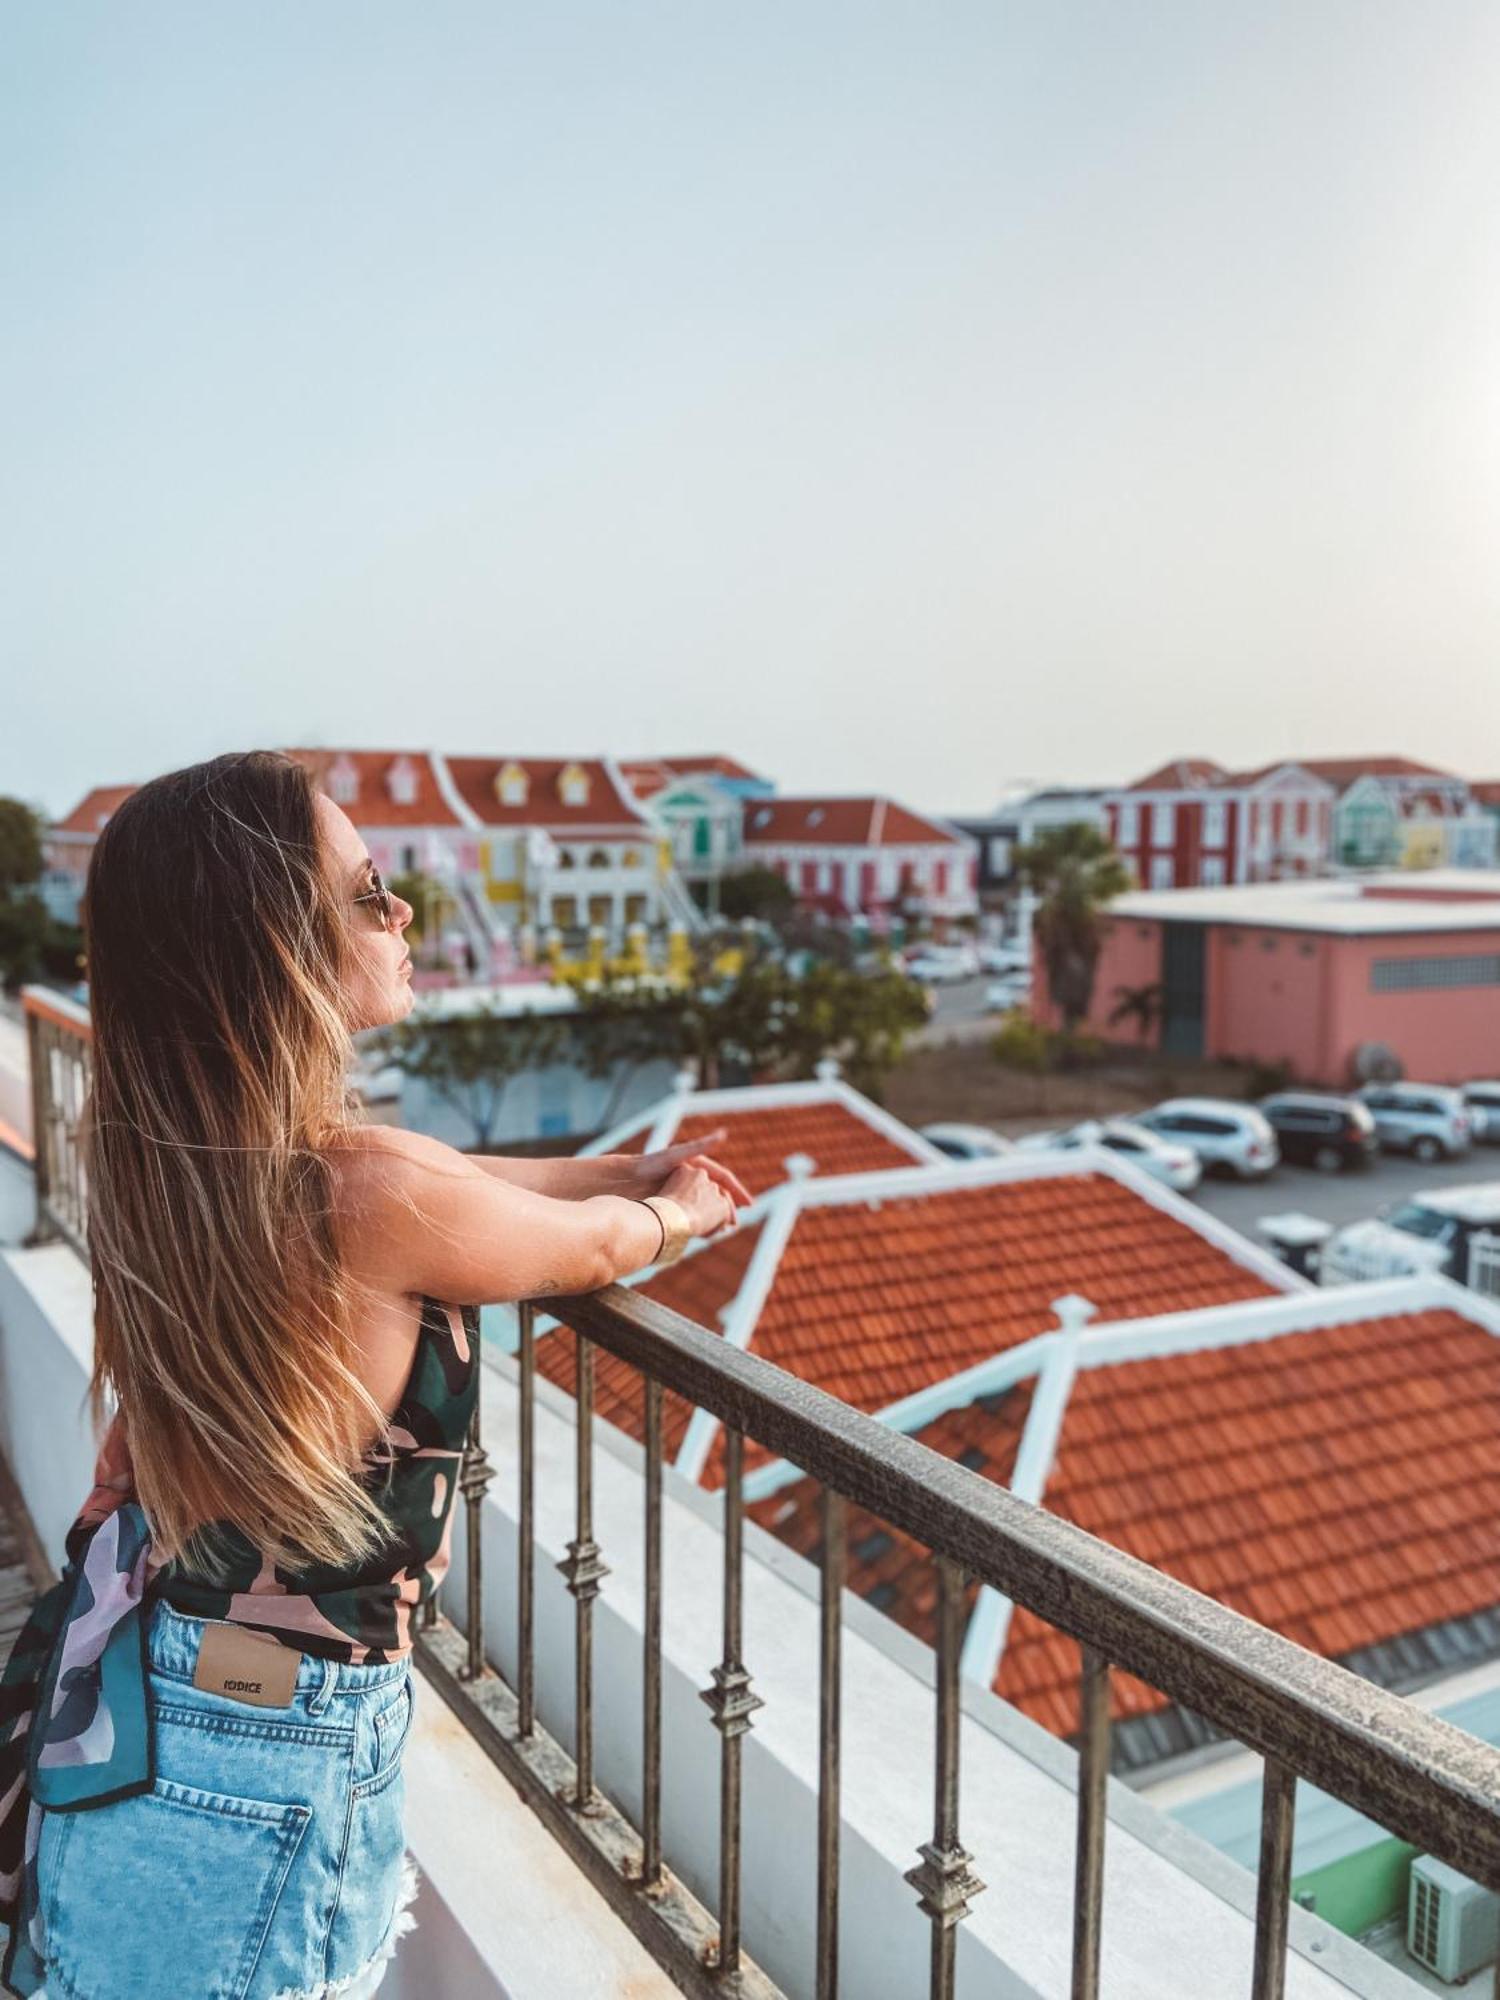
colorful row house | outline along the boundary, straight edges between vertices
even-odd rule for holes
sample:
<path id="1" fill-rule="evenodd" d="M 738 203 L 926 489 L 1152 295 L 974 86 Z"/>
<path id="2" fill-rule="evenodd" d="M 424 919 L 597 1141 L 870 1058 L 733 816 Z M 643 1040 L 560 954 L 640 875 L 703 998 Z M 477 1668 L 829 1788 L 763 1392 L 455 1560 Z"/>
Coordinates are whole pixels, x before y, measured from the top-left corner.
<path id="1" fill-rule="evenodd" d="M 1494 868 L 1500 824 L 1466 780 L 1407 758 L 1385 758 L 1312 763 L 1308 767 L 1337 786 L 1339 793 L 1334 815 L 1332 858 L 1342 868 Z"/>
<path id="2" fill-rule="evenodd" d="M 1159 768 L 1124 789 L 1104 794 L 1105 821 L 1113 842 L 1144 889 L 1208 887 L 1299 878 L 1323 872 L 1330 847 L 1335 788 L 1306 765 L 1284 762 L 1234 774 L 1208 759 L 1180 759 Z"/>
<path id="3" fill-rule="evenodd" d="M 799 908 L 835 921 L 867 919 L 873 931 L 885 932 L 895 920 L 927 917 L 940 931 L 953 922 L 978 915 L 979 842 L 951 823 L 922 814 L 884 797 L 773 797 L 745 807 L 744 837 L 745 859 L 780 873 L 792 887 Z"/>
<path id="4" fill-rule="evenodd" d="M 435 752 L 407 750 L 295 749 L 289 753 L 313 771 L 321 787 L 358 825 L 375 863 L 388 876 L 423 874 L 449 893 L 454 928 L 471 970 L 489 972 L 510 965 L 521 931 L 581 933 L 598 926 L 616 943 L 636 924 L 699 926 L 702 920 L 674 870 L 671 843 L 657 819 L 632 793 L 612 759 L 445 757 Z M 75 913 L 93 843 L 106 820 L 132 787 L 98 788 L 48 833 L 46 860 L 49 898 L 62 915 Z"/>

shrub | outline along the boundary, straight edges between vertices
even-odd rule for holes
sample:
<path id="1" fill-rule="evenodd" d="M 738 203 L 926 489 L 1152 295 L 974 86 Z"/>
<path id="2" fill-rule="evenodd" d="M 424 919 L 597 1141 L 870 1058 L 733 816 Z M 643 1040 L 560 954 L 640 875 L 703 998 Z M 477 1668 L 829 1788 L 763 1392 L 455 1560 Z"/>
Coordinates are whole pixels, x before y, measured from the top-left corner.
<path id="1" fill-rule="evenodd" d="M 1006 1067 L 1037 1074 L 1048 1068 L 1051 1055 L 1051 1036 L 1023 1010 L 1017 1009 L 1006 1014 L 989 1042 L 990 1053 L 997 1062 Z"/>

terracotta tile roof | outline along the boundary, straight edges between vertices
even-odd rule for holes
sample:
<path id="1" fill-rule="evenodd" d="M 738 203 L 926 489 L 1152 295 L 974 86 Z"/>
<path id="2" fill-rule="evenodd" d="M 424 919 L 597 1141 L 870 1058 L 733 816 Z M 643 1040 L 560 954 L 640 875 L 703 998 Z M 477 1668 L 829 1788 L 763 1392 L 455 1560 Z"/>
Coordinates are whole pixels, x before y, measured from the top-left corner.
<path id="1" fill-rule="evenodd" d="M 760 775 L 733 758 L 719 752 L 688 756 L 669 755 L 628 760 L 621 768 L 656 767 L 674 776 L 692 773 L 711 773 L 731 779 L 764 782 Z"/>
<path id="2" fill-rule="evenodd" d="M 428 752 L 417 750 L 356 750 L 333 748 L 292 748 L 285 753 L 310 771 L 324 790 L 331 793 L 356 825 L 368 827 L 427 826 L 453 826 L 460 823 L 439 789 Z M 351 799 L 338 794 L 329 779 L 334 766 L 352 766 L 358 788 Z M 393 774 L 399 764 L 413 782 L 413 795 L 408 801 L 392 793 Z"/>
<path id="3" fill-rule="evenodd" d="M 1192 1227 L 1105 1173 L 1051 1174 L 938 1187 L 930 1194 L 878 1196 L 865 1181 L 846 1200 L 802 1206 L 781 1254 L 750 1342 L 753 1353 L 871 1413 L 1057 1326 L 1052 1300 L 1075 1291 L 1094 1301 L 1101 1319 L 1120 1320 L 1267 1296 L 1274 1286 Z M 739 1290 L 752 1246 L 743 1230 L 652 1279 L 649 1293 L 718 1331 L 718 1312 Z M 723 1484 L 722 1432 L 713 1439 L 701 1478 L 707 1488 Z M 767 1462 L 773 1454 L 747 1439 L 746 1470 Z"/>
<path id="4" fill-rule="evenodd" d="M 1182 758 L 1174 760 L 1154 769 L 1125 788 L 1130 791 L 1196 790 L 1218 783 L 1227 775 L 1222 766 L 1209 759 Z"/>
<path id="5" fill-rule="evenodd" d="M 723 1126 L 727 1136 L 713 1149 L 757 1197 L 788 1178 L 783 1164 L 788 1156 L 800 1154 L 812 1159 L 818 1177 L 905 1167 L 929 1157 L 914 1145 L 906 1146 L 864 1118 L 844 1099 L 832 1097 L 820 1102 L 769 1104 L 764 1108 L 696 1111 L 679 1119 L 666 1143 L 676 1143 Z M 643 1152 L 649 1131 L 645 1128 L 611 1150 Z"/>
<path id="6" fill-rule="evenodd" d="M 951 828 L 886 798 L 868 797 L 779 797 L 746 802 L 744 825 L 745 844 L 877 847 L 890 845 L 937 844 L 967 848 L 968 842 Z"/>
<path id="7" fill-rule="evenodd" d="M 1317 778 L 1303 762 L 1291 759 L 1280 759 L 1251 769 L 1228 772 L 1215 781 L 1217 789 L 1244 789 L 1253 787 L 1274 774 L 1286 771 L 1295 773 L 1319 786 L 1328 782 Z"/>
<path id="8" fill-rule="evenodd" d="M 1472 781 L 1470 788 L 1473 798 L 1480 804 L 1491 807 L 1500 806 L 1500 780 Z"/>
<path id="9" fill-rule="evenodd" d="M 92 788 L 66 817 L 53 823 L 49 831 L 56 831 L 95 834 L 100 830 L 108 817 L 137 788 L 133 785 L 117 785 Z"/>
<path id="10" fill-rule="evenodd" d="M 936 1639 L 936 1579 L 931 1553 L 922 1543 L 862 1508 L 851 1505 L 846 1508 L 847 1587 L 931 1645 Z M 913 1434 L 924 1444 L 1007 1486 L 1031 1406 L 1034 1384 L 1030 1379 L 993 1398 L 946 1413 Z M 820 1483 L 809 1477 L 746 1507 L 747 1515 L 805 1557 L 818 1562 L 822 1553 Z M 965 1589 L 966 1616 L 978 1592 L 972 1582 Z"/>
<path id="11" fill-rule="evenodd" d="M 1045 1497 L 1048 1508 L 1328 1658 L 1492 1606 L 1500 1599 L 1500 1453 L 1500 1339 L 1456 1311 L 1440 1307 L 1166 1357 L 1081 1369 L 1075 1381 Z M 1013 1618 L 995 1690 L 1060 1735 L 1077 1729 L 1078 1646 L 1018 1607 Z M 1137 1715 L 1166 1705 L 1158 1692 L 1119 1672 L 1113 1677 L 1115 1714 Z"/>
<path id="12" fill-rule="evenodd" d="M 560 833 L 598 829 L 652 839 L 656 830 L 638 808 L 612 783 L 602 758 L 447 757 L 447 766 L 462 799 L 486 826 L 545 827 Z M 496 783 L 503 766 L 513 762 L 523 767 L 529 781 L 525 805 L 502 805 Z M 560 774 L 576 763 L 589 778 L 586 804 L 565 805 L 559 785 Z"/>
<path id="13" fill-rule="evenodd" d="M 1265 1296 L 1272 1286 L 1189 1226 L 1106 1174 L 1078 1173 L 950 1186 L 934 1193 L 806 1207 L 797 1219 L 756 1326 L 753 1352 L 870 1412 L 1056 1326 L 1051 1301 L 1070 1291 L 1091 1299 L 1101 1320 L 1118 1320 Z"/>
<path id="14" fill-rule="evenodd" d="M 1451 778 L 1452 774 L 1426 763 L 1401 756 L 1375 756 L 1322 759 L 1298 759 L 1299 766 L 1342 790 L 1364 777 L 1404 777 Z"/>
<path id="15" fill-rule="evenodd" d="M 634 1289 L 716 1332 L 723 1332 L 718 1313 L 731 1302 L 739 1290 L 763 1224 L 744 1225 L 732 1235 L 670 1265 Z M 644 1400 L 640 1372 L 600 1347 L 595 1350 L 595 1410 L 600 1416 L 639 1441 L 645 1439 Z M 537 1343 L 537 1371 L 572 1395 L 576 1385 L 576 1339 L 571 1330 L 559 1327 L 542 1334 Z M 664 1455 L 670 1463 L 680 1449 L 692 1408 L 684 1399 L 668 1391 L 663 1398 Z"/>

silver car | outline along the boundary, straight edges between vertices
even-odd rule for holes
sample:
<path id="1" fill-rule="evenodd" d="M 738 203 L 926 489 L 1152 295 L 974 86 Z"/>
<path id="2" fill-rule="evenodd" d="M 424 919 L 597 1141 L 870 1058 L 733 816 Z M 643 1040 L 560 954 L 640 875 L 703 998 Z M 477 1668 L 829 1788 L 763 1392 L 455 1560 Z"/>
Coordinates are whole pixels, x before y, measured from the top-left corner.
<path id="1" fill-rule="evenodd" d="M 1229 1100 L 1206 1098 L 1171 1099 L 1136 1117 L 1135 1122 L 1164 1139 L 1189 1147 L 1202 1163 L 1205 1172 L 1228 1174 L 1247 1180 L 1263 1178 L 1275 1168 L 1281 1155 L 1273 1127 L 1257 1107 Z"/>
<path id="2" fill-rule="evenodd" d="M 1381 1145 L 1390 1150 L 1406 1151 L 1425 1162 L 1457 1157 L 1468 1152 L 1473 1134 L 1473 1119 L 1460 1090 L 1446 1086 L 1400 1082 L 1367 1085 L 1357 1094 L 1373 1116 Z"/>

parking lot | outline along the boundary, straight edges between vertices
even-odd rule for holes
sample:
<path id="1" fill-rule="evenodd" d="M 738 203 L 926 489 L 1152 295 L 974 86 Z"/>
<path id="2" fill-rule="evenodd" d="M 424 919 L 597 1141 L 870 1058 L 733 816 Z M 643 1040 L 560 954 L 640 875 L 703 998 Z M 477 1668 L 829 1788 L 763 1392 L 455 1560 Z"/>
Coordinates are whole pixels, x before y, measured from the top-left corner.
<path id="1" fill-rule="evenodd" d="M 1255 1231 L 1259 1217 L 1296 1210 L 1336 1225 L 1369 1217 L 1394 1202 L 1431 1188 L 1449 1188 L 1467 1183 L 1500 1182 L 1500 1146 L 1476 1145 L 1464 1159 L 1427 1165 L 1398 1154 L 1382 1152 L 1369 1169 L 1328 1174 L 1283 1164 L 1264 1181 L 1247 1183 L 1205 1177 L 1193 1199 L 1258 1243 L 1265 1242 Z"/>

